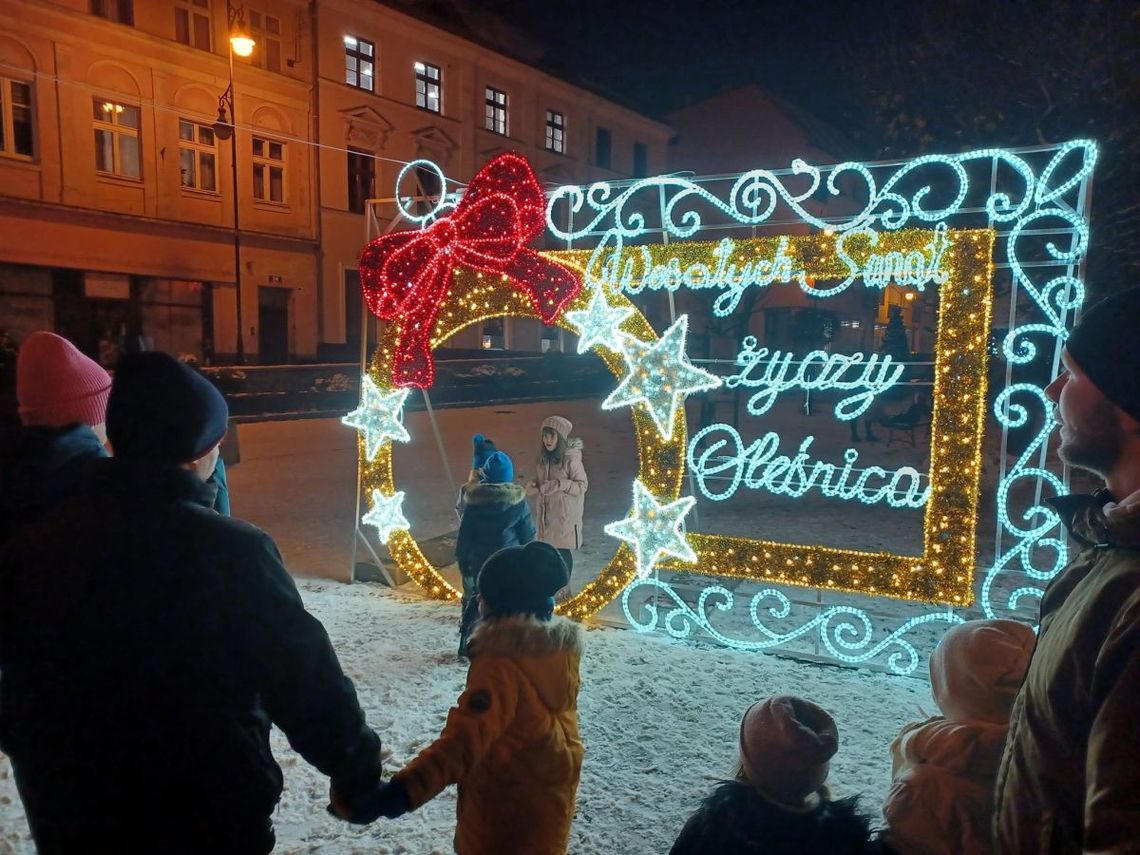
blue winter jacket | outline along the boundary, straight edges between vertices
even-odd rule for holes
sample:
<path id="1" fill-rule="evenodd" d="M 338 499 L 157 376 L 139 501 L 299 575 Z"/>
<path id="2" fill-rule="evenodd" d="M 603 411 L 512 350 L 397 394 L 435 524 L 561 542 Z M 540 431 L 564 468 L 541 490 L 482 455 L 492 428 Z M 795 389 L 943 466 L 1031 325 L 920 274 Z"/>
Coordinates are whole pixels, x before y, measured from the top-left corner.
<path id="1" fill-rule="evenodd" d="M 473 580 L 488 557 L 498 550 L 509 546 L 524 545 L 535 539 L 536 531 L 523 487 L 512 483 L 476 483 L 466 485 L 466 503 L 457 537 L 456 556 L 462 575 Z"/>

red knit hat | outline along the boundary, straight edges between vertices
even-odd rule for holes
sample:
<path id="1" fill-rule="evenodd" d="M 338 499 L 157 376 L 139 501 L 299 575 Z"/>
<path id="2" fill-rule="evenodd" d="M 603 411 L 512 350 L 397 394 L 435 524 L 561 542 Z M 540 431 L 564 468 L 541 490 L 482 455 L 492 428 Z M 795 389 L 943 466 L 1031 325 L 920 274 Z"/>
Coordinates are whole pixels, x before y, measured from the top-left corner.
<path id="1" fill-rule="evenodd" d="M 755 788 L 772 800 L 792 808 L 802 808 L 810 796 L 823 786 L 829 770 L 829 760 L 838 750 L 838 733 L 836 723 L 826 711 L 810 701 L 794 696 L 786 695 L 772 697 L 754 704 L 744 715 L 740 730 L 740 750 L 742 767 L 749 781 Z"/>
<path id="2" fill-rule="evenodd" d="M 28 336 L 19 351 L 17 362 L 17 392 L 19 417 L 25 426 L 63 427 L 75 423 L 94 425 L 104 423 L 111 382 L 108 372 L 81 352 L 69 341 L 51 332 L 37 331 Z"/>

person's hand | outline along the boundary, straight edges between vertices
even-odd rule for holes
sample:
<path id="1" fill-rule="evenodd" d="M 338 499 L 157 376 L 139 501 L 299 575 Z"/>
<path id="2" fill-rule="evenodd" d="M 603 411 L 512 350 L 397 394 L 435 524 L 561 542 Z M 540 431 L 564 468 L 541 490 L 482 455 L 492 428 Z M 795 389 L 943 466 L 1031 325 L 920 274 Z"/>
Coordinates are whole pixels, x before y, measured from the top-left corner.
<path id="1" fill-rule="evenodd" d="M 528 495 L 534 494 L 538 492 L 538 486 L 537 481 L 530 481 L 526 486 L 526 491 Z"/>
<path id="2" fill-rule="evenodd" d="M 381 815 L 380 796 L 385 786 L 378 778 L 374 785 L 362 790 L 346 793 L 339 790 L 335 784 L 330 784 L 328 812 L 332 815 L 353 824 L 368 824 L 374 821 Z"/>
<path id="3" fill-rule="evenodd" d="M 382 786 L 379 798 L 380 815 L 389 819 L 396 819 L 409 811 L 409 799 L 407 791 L 403 783 L 399 781 L 391 781 Z"/>

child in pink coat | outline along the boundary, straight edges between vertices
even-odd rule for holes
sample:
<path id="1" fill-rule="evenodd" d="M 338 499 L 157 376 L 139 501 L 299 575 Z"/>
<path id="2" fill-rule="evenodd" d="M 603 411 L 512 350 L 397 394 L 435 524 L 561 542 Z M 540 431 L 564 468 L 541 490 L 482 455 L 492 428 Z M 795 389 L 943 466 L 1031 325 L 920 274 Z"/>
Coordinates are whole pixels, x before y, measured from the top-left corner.
<path id="1" fill-rule="evenodd" d="M 974 620 L 953 627 L 944 636 L 929 660 L 932 693 L 943 715 L 906 725 L 892 744 L 893 782 L 883 809 L 888 826 L 884 839 L 892 850 L 910 855 L 985 855 L 993 851 L 991 840 L 995 781 L 1004 746 L 1013 702 L 1024 678 L 1037 637 L 1029 626 L 1012 620 Z"/>

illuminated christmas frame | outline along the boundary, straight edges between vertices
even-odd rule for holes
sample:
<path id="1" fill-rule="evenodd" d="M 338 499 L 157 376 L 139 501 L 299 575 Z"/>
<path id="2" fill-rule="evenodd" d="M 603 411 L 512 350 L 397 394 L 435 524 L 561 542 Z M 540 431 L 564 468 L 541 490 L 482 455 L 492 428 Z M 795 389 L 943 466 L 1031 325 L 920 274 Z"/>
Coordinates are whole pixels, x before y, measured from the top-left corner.
<path id="1" fill-rule="evenodd" d="M 962 236 L 969 229 L 997 246 L 981 276 L 988 291 L 995 263 L 1012 274 L 1008 328 L 998 340 L 1007 368 L 993 411 L 1003 436 L 997 499 L 998 530 L 995 563 L 981 575 L 980 607 L 984 616 L 1025 616 L 1026 602 L 1037 597 L 1067 558 L 1057 515 L 1044 503 L 1045 493 L 1063 491 L 1064 481 L 1045 467 L 1045 449 L 1053 426 L 1041 385 L 1017 380 L 1019 368 L 1034 361 L 1042 342 L 1056 360 L 1085 294 L 1080 270 L 1088 244 L 1088 199 L 1097 146 L 1080 140 L 1060 145 L 1011 150 L 987 149 L 951 155 L 929 155 L 899 164 L 851 163 L 819 168 L 795 160 L 791 170 L 754 170 L 737 177 L 724 201 L 697 180 L 665 175 L 634 182 L 562 188 L 547 194 L 546 228 L 558 238 L 592 244 L 615 233 L 620 240 L 654 232 L 685 242 L 670 244 L 669 253 L 717 254 L 724 245 L 688 243 L 704 229 L 692 203 L 706 205 L 744 225 L 802 222 L 823 230 L 817 241 L 836 235 L 850 243 L 862 231 L 875 240 L 887 240 L 908 228 L 946 236 L 947 224 L 958 224 L 948 262 L 961 267 Z M 916 647 L 932 643 L 923 630 L 963 621 L 951 587 L 962 579 L 901 587 L 916 594 L 915 600 L 944 598 L 950 608 L 918 611 L 891 628 L 861 608 L 844 604 L 809 606 L 772 587 L 761 588 L 748 600 L 747 613 L 757 638 L 742 637 L 737 629 L 720 630 L 712 617 L 734 610 L 733 590 L 715 582 L 704 585 L 696 604 L 682 597 L 667 574 L 638 573 L 632 550 L 623 545 L 607 568 L 565 611 L 579 618 L 592 614 L 622 588 L 622 609 L 633 628 L 644 631 L 660 628 L 680 639 L 699 631 L 728 646 L 753 650 L 780 648 L 797 639 L 816 637 L 817 648 L 842 663 L 866 663 L 884 656 L 891 671 L 911 674 L 924 660 Z M 682 407 L 666 455 L 657 457 L 661 505 L 679 494 L 685 464 Z M 606 311 L 634 310 L 620 294 L 609 292 L 599 306 L 597 288 L 578 295 L 556 322 L 567 329 L 566 315 L 603 324 Z M 643 477 L 658 426 L 640 403 L 633 410 Z M 824 217 L 806 204 L 816 194 L 862 198 L 845 215 Z M 476 298 L 469 321 L 501 314 L 534 315 L 525 307 Z M 392 496 L 390 446 L 384 446 L 366 475 Z M 660 194 L 661 224 L 654 228 L 630 201 L 638 193 Z M 977 468 L 977 449 L 949 448 L 935 440 L 933 447 L 950 465 L 948 476 L 960 475 L 949 455 Z M 457 595 L 419 555 L 425 572 L 418 580 L 430 594 L 450 598 Z M 589 277 L 590 251 L 543 254 Z M 929 579 L 953 575 L 947 551 L 965 542 L 938 531 L 940 572 Z M 405 530 L 390 531 L 393 554 L 411 546 L 399 563 L 407 569 L 418 549 Z M 851 589 L 841 584 L 830 585 L 823 572 L 798 579 L 775 567 L 775 577 L 790 584 Z M 1010 466 L 1005 455 L 1005 437 L 1026 430 L 1036 431 Z M 719 549 L 699 572 L 733 577 L 732 569 L 714 562 L 735 546 L 722 537 Z M 621 330 L 649 344 L 657 338 L 640 315 Z M 829 296 L 850 285 L 849 278 L 824 290 L 800 279 L 800 287 L 814 296 Z M 1037 483 L 1037 494 L 1028 507 L 1013 495 L 1018 482 Z M 951 338 L 966 342 L 965 329 L 948 326 L 938 329 L 939 349 Z M 599 350 L 611 370 L 620 377 L 625 354 Z M 947 384 L 934 405 L 946 416 L 956 400 Z M 383 390 L 388 363 L 379 353 L 372 372 Z M 952 363 L 938 366 L 936 383 L 949 384 L 948 376 L 958 376 Z M 1035 316 L 1026 318 L 1014 308 L 1026 297 Z M 705 555 L 701 534 L 691 531 L 687 541 Z M 689 564 L 666 559 L 655 566 L 692 570 Z M 877 585 L 888 580 L 880 571 L 874 592 L 899 597 Z M 868 268 L 862 277 L 868 286 L 879 273 Z M 569 203 L 569 216 L 555 215 L 556 206 Z M 984 390 L 978 385 L 977 405 L 984 408 Z M 846 173 L 864 187 L 836 179 Z M 959 366 L 972 355 L 961 353 L 954 357 Z M 1026 583 L 1008 582 L 1021 572 Z M 982 167 L 987 193 L 975 168 Z M 989 300 L 977 307 L 989 315 Z"/>

